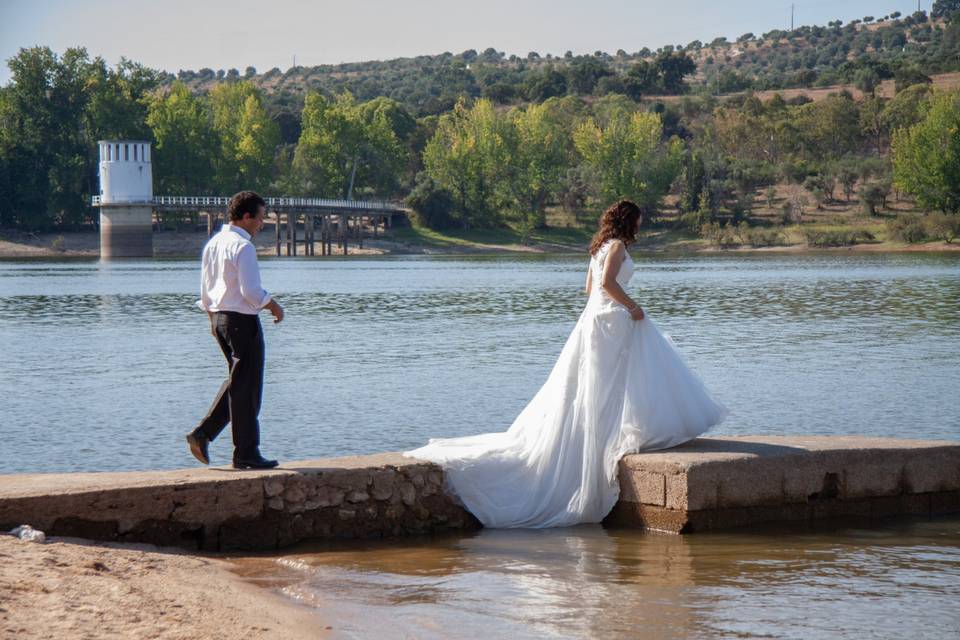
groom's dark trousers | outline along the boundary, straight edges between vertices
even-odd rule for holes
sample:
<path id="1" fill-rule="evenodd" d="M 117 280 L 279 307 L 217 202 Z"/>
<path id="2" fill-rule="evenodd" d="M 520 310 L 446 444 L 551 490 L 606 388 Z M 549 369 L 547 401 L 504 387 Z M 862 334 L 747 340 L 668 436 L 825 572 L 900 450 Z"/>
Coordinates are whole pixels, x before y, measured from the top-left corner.
<path id="1" fill-rule="evenodd" d="M 195 431 L 212 441 L 230 422 L 234 445 L 234 459 L 252 459 L 259 455 L 259 427 L 258 416 L 261 405 L 265 352 L 262 327 L 258 316 L 228 311 L 214 312 L 214 335 L 228 363 L 228 374 L 207 414 Z"/>

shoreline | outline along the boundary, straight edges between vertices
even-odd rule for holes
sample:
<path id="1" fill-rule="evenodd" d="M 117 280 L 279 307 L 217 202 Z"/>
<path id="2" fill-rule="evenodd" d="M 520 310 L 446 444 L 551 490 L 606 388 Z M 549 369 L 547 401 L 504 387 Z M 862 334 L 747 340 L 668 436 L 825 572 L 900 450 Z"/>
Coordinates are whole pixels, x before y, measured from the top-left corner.
<path id="1" fill-rule="evenodd" d="M 960 251 L 960 242 L 950 243 L 939 241 L 911 244 L 887 242 L 873 242 L 840 247 L 809 247 L 804 244 L 761 247 L 716 248 L 699 241 L 660 241 L 653 237 L 640 240 L 632 249 L 633 254 L 705 256 L 726 255 L 755 255 L 812 253 L 825 254 L 848 253 L 949 253 Z M 538 242 L 528 244 L 466 241 L 458 244 L 422 243 L 380 238 L 366 238 L 362 249 L 354 243 L 349 245 L 347 257 L 335 251 L 329 258 L 416 255 L 441 256 L 581 254 L 587 252 L 587 245 Z M 0 260 L 59 259 L 95 259 L 99 257 L 99 234 L 90 232 L 27 234 L 22 232 L 0 231 Z M 154 232 L 154 258 L 198 258 L 207 239 L 206 232 L 167 232 Z M 274 236 L 265 232 L 256 241 L 259 257 L 288 257 L 275 255 Z M 297 258 L 303 258 L 301 245 L 298 250 Z M 53 248 L 57 242 L 62 248 Z"/>
<path id="2" fill-rule="evenodd" d="M 207 639 L 214 640 L 253 637 L 271 640 L 303 640 L 329 637 L 332 633 L 318 612 L 240 577 L 229 558 L 140 543 L 97 542 L 80 538 L 53 536 L 44 544 L 22 541 L 13 536 L 0 535 L 0 632 L 17 638 L 88 637 L 93 628 L 99 638 Z"/>

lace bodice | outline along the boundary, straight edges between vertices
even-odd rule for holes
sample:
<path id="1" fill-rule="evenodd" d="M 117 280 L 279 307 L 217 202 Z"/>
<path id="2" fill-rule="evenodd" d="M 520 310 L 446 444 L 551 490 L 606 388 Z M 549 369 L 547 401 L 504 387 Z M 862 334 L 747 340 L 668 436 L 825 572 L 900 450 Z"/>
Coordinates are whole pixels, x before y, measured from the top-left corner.
<path id="1" fill-rule="evenodd" d="M 591 257 L 590 266 L 592 281 L 592 290 L 595 295 L 600 295 L 604 297 L 608 297 L 606 293 L 600 285 L 606 259 L 615 240 L 607 240 L 600 248 L 595 255 Z M 616 279 L 619 284 L 624 287 L 629 283 L 634 271 L 634 263 L 628 252 L 626 253 L 625 258 L 617 274 Z"/>

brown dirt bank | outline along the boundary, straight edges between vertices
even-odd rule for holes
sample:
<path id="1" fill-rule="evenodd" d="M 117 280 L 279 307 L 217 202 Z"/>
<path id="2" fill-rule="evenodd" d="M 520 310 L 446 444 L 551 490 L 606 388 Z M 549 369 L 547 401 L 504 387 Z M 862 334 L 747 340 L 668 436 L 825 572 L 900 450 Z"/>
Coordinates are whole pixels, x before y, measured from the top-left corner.
<path id="1" fill-rule="evenodd" d="M 52 537 L 46 544 L 25 542 L 11 536 L 0 535 L 0 637 L 21 639 L 58 638 L 134 639 L 147 638 L 164 640 L 253 638 L 295 640 L 328 637 L 331 632 L 317 614 L 244 581 L 229 569 L 231 565 L 226 559 L 140 544 L 99 543 L 73 538 Z"/>
<path id="2" fill-rule="evenodd" d="M 645 252 L 690 254 L 749 253 L 848 252 L 894 252 L 915 253 L 960 251 L 960 243 L 931 242 L 914 244 L 883 242 L 859 244 L 847 247 L 813 249 L 803 244 L 756 248 L 746 246 L 727 249 L 714 248 L 699 240 L 665 241 L 652 235 L 641 239 L 632 249 L 636 254 Z M 379 238 L 365 240 L 362 250 L 353 243 L 349 245 L 349 256 L 401 255 L 449 255 L 565 253 L 584 253 L 588 247 L 555 243 L 483 243 L 477 242 L 449 245 L 423 244 Z M 31 234 L 0 229 L 0 259 L 93 258 L 99 256 L 99 234 L 92 232 L 74 232 Z M 156 257 L 199 257 L 207 237 L 205 232 L 168 232 L 154 233 L 154 252 Z M 259 255 L 272 257 L 275 253 L 274 235 L 265 231 L 256 238 Z M 318 242 L 315 253 L 319 256 L 320 248 Z M 342 255 L 334 246 L 334 254 Z M 298 254 L 302 253 L 302 244 L 298 249 Z"/>

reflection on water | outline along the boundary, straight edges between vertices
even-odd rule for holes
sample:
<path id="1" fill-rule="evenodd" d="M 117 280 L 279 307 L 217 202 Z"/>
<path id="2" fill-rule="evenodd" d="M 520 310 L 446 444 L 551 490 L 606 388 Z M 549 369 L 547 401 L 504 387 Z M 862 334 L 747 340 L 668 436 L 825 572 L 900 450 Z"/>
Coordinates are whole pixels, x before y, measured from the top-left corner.
<path id="1" fill-rule="evenodd" d="M 960 636 L 960 519 L 954 517 L 925 521 L 898 520 L 865 530 L 845 525 L 822 525 L 810 530 L 770 528 L 759 533 L 710 533 L 682 536 L 600 528 L 594 525 L 552 530 L 483 530 L 476 534 L 406 540 L 300 546 L 281 555 L 248 557 L 235 560 L 239 574 L 317 609 L 320 619 L 343 637 L 478 638 L 644 638 L 713 637 L 840 638 L 943 638 Z"/>
<path id="2" fill-rule="evenodd" d="M 397 258 L 373 260 L 262 260 L 263 282 L 287 306 L 287 321 L 265 327 L 268 357 L 262 424 L 264 453 L 286 460 L 411 448 L 434 436 L 451 436 L 505 429 L 543 382 L 585 302 L 581 291 L 586 263 L 582 257 L 507 257 L 487 258 Z M 952 439 L 960 438 L 960 411 L 951 399 L 960 385 L 960 255 L 834 255 L 736 256 L 670 258 L 637 256 L 638 270 L 629 289 L 674 340 L 717 396 L 735 412 L 716 434 L 846 433 Z M 199 281 L 197 261 L 0 262 L 0 387 L 7 391 L 0 434 L 6 444 L 0 472 L 171 468 L 194 465 L 181 437 L 204 414 L 226 368 L 201 312 L 193 306 Z M 211 446 L 215 464 L 228 461 L 230 446 L 227 437 Z"/>

